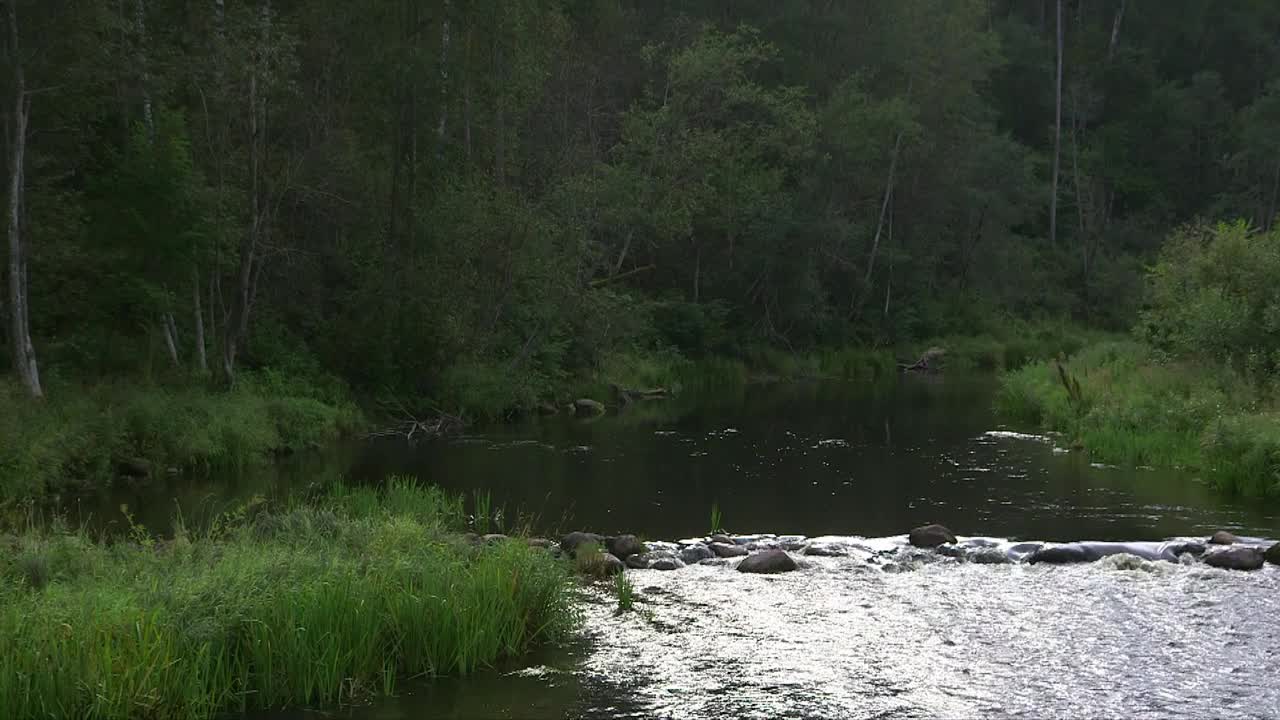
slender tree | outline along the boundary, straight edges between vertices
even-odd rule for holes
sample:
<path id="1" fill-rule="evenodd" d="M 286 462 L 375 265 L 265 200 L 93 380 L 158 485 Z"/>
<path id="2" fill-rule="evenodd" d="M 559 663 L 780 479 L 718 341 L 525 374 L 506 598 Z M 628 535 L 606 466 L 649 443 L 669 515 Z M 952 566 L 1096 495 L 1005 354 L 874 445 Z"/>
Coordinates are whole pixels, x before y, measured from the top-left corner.
<path id="1" fill-rule="evenodd" d="M 1063 22 L 1062 0 L 1056 0 L 1056 59 L 1054 139 L 1050 198 L 1050 227 L 1049 232 L 1051 244 L 1057 244 L 1058 187 L 1060 170 L 1060 155 L 1061 133 L 1063 65 L 1063 41 L 1064 37 Z"/>
<path id="2" fill-rule="evenodd" d="M 7 229 L 9 258 L 8 269 L 10 324 L 10 339 L 15 371 L 20 381 L 32 397 L 39 398 L 43 396 L 36 355 L 30 329 L 29 284 L 23 234 L 23 202 L 25 190 L 25 163 L 31 99 L 27 91 L 23 57 L 20 51 L 17 0 L 7 2 L 8 46 L 8 59 L 12 69 L 13 90 L 9 149 L 8 225 Z"/>

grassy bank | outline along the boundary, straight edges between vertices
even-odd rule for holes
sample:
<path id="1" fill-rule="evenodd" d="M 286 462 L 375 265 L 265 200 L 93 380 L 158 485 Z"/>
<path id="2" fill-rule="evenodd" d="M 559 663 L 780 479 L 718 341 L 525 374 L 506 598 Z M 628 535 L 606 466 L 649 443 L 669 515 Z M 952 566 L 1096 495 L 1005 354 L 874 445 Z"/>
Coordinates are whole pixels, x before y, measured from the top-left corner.
<path id="1" fill-rule="evenodd" d="M 1144 344 L 1128 340 L 1098 344 L 1073 355 L 1064 365 L 1066 381 L 1052 362 L 1038 362 L 1004 376 L 997 403 L 1002 413 L 1011 420 L 1064 433 L 1100 461 L 1141 466 L 1182 467 L 1197 471 L 1224 491 L 1249 495 L 1280 495 L 1280 415 L 1271 389 L 1224 366 L 1163 360 Z"/>
<path id="2" fill-rule="evenodd" d="M 330 705 L 393 692 L 400 678 L 468 672 L 560 636 L 571 625 L 567 568 L 545 552 L 515 541 L 475 548 L 454 534 L 466 525 L 460 499 L 408 481 L 393 481 L 385 491 L 343 489 L 319 503 L 270 512 L 242 513 L 196 538 L 180 531 L 174 540 L 157 543 L 139 534 L 127 542 L 105 544 L 68 530 L 34 530 L 2 539 L 6 550 L 0 554 L 0 705 L 6 718 L 209 718 L 220 712 L 304 704 Z"/>
<path id="3" fill-rule="evenodd" d="M 170 468 L 233 469 L 268 457 L 274 453 L 299 450 L 332 440 L 361 426 L 360 412 L 348 402 L 281 379 L 249 376 L 232 392 L 214 391 L 201 384 L 114 383 L 89 386 L 54 386 L 45 402 L 30 402 L 13 384 L 0 384 L 0 505 L 26 499 L 42 499 L 112 482 L 119 477 L 164 473 Z"/>

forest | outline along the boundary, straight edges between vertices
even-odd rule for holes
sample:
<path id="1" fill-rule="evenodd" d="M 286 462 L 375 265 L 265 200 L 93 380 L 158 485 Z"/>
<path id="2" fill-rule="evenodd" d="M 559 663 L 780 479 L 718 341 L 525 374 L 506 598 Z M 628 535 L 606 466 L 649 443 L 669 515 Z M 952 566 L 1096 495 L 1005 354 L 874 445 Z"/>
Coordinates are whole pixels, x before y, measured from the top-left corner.
<path id="1" fill-rule="evenodd" d="M 1164 247 L 1211 235 L 1217 221 L 1241 222 L 1243 236 L 1270 238 L 1280 187 L 1280 8 L 1267 0 L 680 0 L 6 0 L 0 93 L 7 247 L 0 354 L 13 380 L 0 387 L 13 443 L 0 467 L 31 475 L 58 455 L 62 473 L 89 460 L 65 458 L 69 419 L 127 405 L 158 385 L 170 401 L 127 413 L 125 425 L 170 425 L 174 404 L 226 419 L 229 388 L 267 399 L 251 412 L 279 425 L 247 446 L 304 444 L 350 421 L 349 398 L 397 398 L 400 406 L 493 418 L 562 398 L 575 381 L 649 363 L 852 349 L 892 350 L 937 337 L 1055 335 L 1080 327 L 1126 333 L 1142 317 L 1153 343 L 1171 337 L 1148 281 Z M 1262 306 L 1236 335 L 1277 334 L 1266 297 Z M 64 429 L 42 459 L 39 424 Z M 1268 349 L 1244 371 L 1270 372 Z M 126 443 L 163 443 L 134 428 Z M 193 439 L 209 458 L 218 439 Z M 1251 286 L 1269 298 L 1268 276 Z M 1216 354 L 1244 357 L 1243 345 Z"/>

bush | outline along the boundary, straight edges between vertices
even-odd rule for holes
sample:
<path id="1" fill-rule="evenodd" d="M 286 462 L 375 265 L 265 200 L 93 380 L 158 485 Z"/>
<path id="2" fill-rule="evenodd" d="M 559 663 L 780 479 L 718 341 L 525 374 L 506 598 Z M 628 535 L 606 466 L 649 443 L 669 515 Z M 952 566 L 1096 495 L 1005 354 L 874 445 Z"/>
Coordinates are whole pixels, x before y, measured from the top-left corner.
<path id="1" fill-rule="evenodd" d="M 1267 233 L 1254 232 L 1242 221 L 1230 224 L 1187 227 L 1175 233 L 1164 245 L 1159 260 L 1147 276 L 1145 307 L 1138 328 L 1139 335 L 1157 349 L 1173 357 L 1195 357 L 1231 365 L 1237 370 L 1260 376 L 1280 369 L 1280 226 Z"/>

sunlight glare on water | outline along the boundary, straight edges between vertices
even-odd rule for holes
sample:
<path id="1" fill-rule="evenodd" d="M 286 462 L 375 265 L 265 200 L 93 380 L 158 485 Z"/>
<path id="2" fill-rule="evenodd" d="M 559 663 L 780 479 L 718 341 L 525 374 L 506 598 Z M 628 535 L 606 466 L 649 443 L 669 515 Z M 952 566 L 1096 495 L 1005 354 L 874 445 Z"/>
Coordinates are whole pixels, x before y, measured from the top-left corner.
<path id="1" fill-rule="evenodd" d="M 748 575 L 723 566 L 694 566 L 678 572 L 634 571 L 630 577 L 641 597 L 635 611 L 616 618 L 608 596 L 588 604 L 586 624 L 592 647 L 581 671 L 586 688 L 581 717 L 758 718 L 787 717 L 1275 717 L 1280 711 L 1280 583 L 1280 567 L 1247 574 L 1191 565 L 1120 558 L 1076 566 L 983 565 L 940 561 L 906 572 L 885 572 L 853 558 L 808 558 L 808 569 L 777 576 Z"/>

